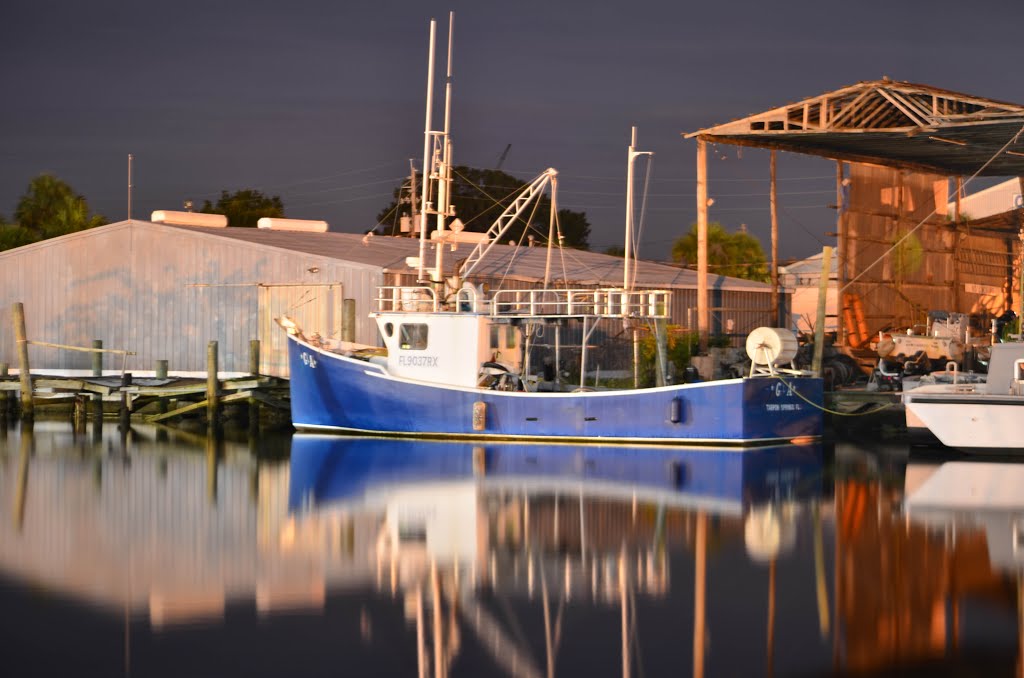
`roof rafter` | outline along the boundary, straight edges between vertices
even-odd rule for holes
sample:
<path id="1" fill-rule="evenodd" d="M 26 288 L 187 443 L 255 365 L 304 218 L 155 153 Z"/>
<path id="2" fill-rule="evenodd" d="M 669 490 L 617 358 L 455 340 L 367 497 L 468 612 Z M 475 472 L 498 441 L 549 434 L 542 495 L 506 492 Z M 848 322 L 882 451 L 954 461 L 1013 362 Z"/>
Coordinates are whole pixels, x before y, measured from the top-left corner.
<path id="1" fill-rule="evenodd" d="M 1024 124 L 1024 106 L 972 96 L 928 86 L 884 79 L 863 82 L 730 122 L 685 134 L 685 138 L 699 137 L 710 142 L 776 149 L 827 157 L 831 159 L 873 163 L 952 175 L 971 174 L 982 168 L 985 175 L 1024 175 L 1024 145 L 1020 139 Z M 1009 142 L 1006 152 L 994 157 Z"/>

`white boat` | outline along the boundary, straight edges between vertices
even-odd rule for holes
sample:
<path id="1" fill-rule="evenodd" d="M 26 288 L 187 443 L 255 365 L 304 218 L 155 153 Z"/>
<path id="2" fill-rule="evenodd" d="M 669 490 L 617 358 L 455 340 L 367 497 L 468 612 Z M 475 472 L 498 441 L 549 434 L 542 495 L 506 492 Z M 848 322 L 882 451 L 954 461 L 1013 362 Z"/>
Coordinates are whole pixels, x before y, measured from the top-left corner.
<path id="1" fill-rule="evenodd" d="M 988 375 L 984 382 L 970 384 L 956 378 L 950 383 L 925 384 L 904 392 L 903 399 L 906 410 L 908 432 L 912 434 L 927 430 L 945 446 L 972 451 L 1024 451 L 1024 350 L 1024 343 L 1001 343 L 992 346 Z"/>

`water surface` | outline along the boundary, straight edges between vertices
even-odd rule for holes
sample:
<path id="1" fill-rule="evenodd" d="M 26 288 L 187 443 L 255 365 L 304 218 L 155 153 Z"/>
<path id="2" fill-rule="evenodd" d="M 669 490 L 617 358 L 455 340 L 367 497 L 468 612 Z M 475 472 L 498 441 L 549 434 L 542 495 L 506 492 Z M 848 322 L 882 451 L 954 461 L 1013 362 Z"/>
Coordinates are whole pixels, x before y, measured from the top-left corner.
<path id="1" fill-rule="evenodd" d="M 907 509 L 906 497 L 923 488 L 948 456 L 884 445 L 790 446 L 737 450 L 546 445 L 481 445 L 295 435 L 231 442 L 137 426 L 124 436 L 112 425 L 75 435 L 66 422 L 37 422 L 31 433 L 11 426 L 0 438 L 0 631 L 4 675 L 195 676 L 523 675 L 704 676 L 875 674 L 1015 675 L 1020 649 L 1019 606 L 1024 508 L 930 510 L 925 521 Z M 993 517 L 1008 530 L 988 529 Z"/>

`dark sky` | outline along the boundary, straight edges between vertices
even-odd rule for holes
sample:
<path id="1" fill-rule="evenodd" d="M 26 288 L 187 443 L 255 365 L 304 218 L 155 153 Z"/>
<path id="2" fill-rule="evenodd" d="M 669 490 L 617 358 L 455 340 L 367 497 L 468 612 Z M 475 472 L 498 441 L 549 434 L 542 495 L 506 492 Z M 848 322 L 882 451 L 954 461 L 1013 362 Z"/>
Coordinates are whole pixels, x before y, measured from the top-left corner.
<path id="1" fill-rule="evenodd" d="M 288 217 L 326 219 L 334 231 L 367 231 L 414 157 L 421 163 L 429 18 L 438 18 L 439 45 L 444 46 L 448 10 L 455 9 L 453 140 L 456 163 L 492 168 L 510 143 L 503 169 L 529 179 L 550 165 L 561 172 L 560 203 L 589 215 L 593 250 L 622 243 L 626 155 L 631 124 L 639 128 L 639 147 L 655 152 L 641 254 L 659 259 L 695 219 L 695 142 L 679 135 L 882 75 L 995 99 L 1024 103 L 1021 68 L 1024 3 L 1014 1 L 760 2 L 597 2 L 593 0 L 434 3 L 384 0 L 111 2 L 103 0 L 14 1 L 0 11 L 0 214 L 10 217 L 30 178 L 47 171 L 68 182 L 112 222 L 127 215 L 127 154 L 135 155 L 133 217 L 146 218 L 154 209 L 180 209 L 183 201 L 215 198 L 222 189 L 254 188 L 283 197 Z M 782 154 L 779 161 L 781 255 L 800 258 L 821 250 L 834 223 L 834 162 Z M 768 246 L 768 160 L 765 152 L 722 147 L 710 153 L 711 218 L 733 229 L 744 223 Z"/>

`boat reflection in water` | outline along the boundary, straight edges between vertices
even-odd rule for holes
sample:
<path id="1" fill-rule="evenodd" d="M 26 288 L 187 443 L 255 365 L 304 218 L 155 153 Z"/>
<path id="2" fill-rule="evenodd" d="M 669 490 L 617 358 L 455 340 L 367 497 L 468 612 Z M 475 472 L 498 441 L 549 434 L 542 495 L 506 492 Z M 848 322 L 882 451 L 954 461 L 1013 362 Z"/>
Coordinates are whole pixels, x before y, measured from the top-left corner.
<path id="1" fill-rule="evenodd" d="M 1017 463 L 970 461 L 957 461 L 936 465 L 908 464 L 905 509 L 911 523 L 921 526 L 944 543 L 945 549 L 939 564 L 948 572 L 947 594 L 951 604 L 952 638 L 955 644 L 963 634 L 960 601 L 973 596 L 981 596 L 1016 612 L 1018 639 L 1017 675 L 1024 675 L 1024 465 Z M 946 629 L 936 628 L 943 636 Z"/>
<path id="2" fill-rule="evenodd" d="M 694 591 L 693 625 L 694 675 L 703 675 L 707 631 L 705 602 L 709 521 L 730 518 L 742 521 L 742 538 L 750 558 L 770 564 L 768 648 L 770 666 L 774 617 L 774 572 L 775 558 L 795 545 L 797 503 L 820 497 L 822 489 L 822 447 L 792 445 L 745 449 L 548 445 L 487 445 L 296 435 L 292 444 L 289 502 L 293 517 L 282 533 L 309 541 L 340 535 L 341 549 L 368 553 L 374 561 L 377 586 L 406 595 L 406 608 L 415 619 L 419 670 L 443 676 L 459 650 L 460 626 L 467 625 L 499 666 L 516 675 L 553 675 L 567 603 L 581 600 L 619 607 L 622 674 L 628 676 L 636 667 L 636 596 L 666 597 L 671 583 L 667 534 L 672 533 L 693 544 L 694 582 L 674 582 Z M 491 594 L 541 600 L 545 667 L 536 665 L 532 652 L 481 602 Z M 822 596 L 825 588 L 823 565 L 818 572 Z"/>

